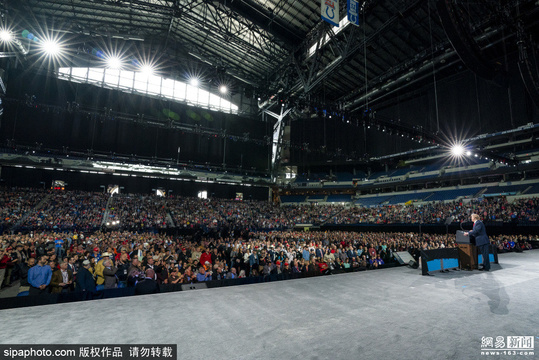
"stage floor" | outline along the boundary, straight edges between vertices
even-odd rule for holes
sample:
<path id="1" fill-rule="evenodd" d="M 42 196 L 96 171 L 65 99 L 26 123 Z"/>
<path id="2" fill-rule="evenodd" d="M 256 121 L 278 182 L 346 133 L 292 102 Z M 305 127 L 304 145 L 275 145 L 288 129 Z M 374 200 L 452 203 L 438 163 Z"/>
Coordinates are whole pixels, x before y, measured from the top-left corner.
<path id="1" fill-rule="evenodd" d="M 178 359 L 466 359 L 479 359 L 489 357 L 481 354 L 482 337 L 533 336 L 537 343 L 535 351 L 539 354 L 539 317 L 537 313 L 537 298 L 539 294 L 539 250 L 520 253 L 500 254 L 500 265 L 493 265 L 491 272 L 454 271 L 421 277 L 420 271 L 404 267 L 278 282 L 115 299 L 4 310 L 0 311 L 0 322 L 5 330 L 0 340 L 1 344 L 178 344 Z M 524 359 L 538 357 L 522 355 Z"/>

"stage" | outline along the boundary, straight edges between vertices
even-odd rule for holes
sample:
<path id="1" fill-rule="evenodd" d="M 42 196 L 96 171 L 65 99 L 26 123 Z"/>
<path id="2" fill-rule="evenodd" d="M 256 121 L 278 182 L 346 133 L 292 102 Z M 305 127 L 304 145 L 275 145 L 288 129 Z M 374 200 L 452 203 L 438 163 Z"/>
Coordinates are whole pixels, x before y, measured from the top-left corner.
<path id="1" fill-rule="evenodd" d="M 539 336 L 539 321 L 536 302 L 539 291 L 539 250 L 520 253 L 500 254 L 499 265 L 493 264 L 490 272 L 471 271 L 454 271 L 421 277 L 421 270 L 403 267 L 260 284 L 192 291 L 5 310 L 0 311 L 0 322 L 5 330 L 0 344 L 121 344 L 125 343 L 148 344 L 178 344 L 178 359 L 455 359 L 479 359 L 490 356 L 481 355 L 483 337 Z M 520 359 L 535 358 L 522 355 Z"/>

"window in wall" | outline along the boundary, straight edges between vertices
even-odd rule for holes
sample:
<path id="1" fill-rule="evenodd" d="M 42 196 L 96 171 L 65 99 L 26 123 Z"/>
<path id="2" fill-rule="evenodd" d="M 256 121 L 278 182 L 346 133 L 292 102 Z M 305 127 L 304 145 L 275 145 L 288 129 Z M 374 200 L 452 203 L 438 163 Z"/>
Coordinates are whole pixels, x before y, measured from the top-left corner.
<path id="1" fill-rule="evenodd" d="M 223 112 L 237 114 L 239 109 L 238 106 L 219 96 L 201 88 L 192 86 L 180 81 L 173 80 L 138 72 L 114 69 L 92 68 L 77 68 L 63 67 L 58 70 L 58 78 L 64 80 L 81 83 L 85 83 L 130 93 L 136 93 L 156 97 L 169 99 L 199 107 Z"/>

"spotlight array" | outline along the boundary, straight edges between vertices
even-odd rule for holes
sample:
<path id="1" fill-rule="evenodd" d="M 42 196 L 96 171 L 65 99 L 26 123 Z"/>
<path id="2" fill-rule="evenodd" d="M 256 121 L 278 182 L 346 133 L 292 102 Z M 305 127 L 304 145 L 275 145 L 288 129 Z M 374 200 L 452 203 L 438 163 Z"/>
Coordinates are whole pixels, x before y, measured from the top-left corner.
<path id="1" fill-rule="evenodd" d="M 512 159 L 490 152 L 488 152 L 478 148 L 472 149 L 467 149 L 466 146 L 461 143 L 455 143 L 449 148 L 450 157 L 454 158 L 456 161 L 460 161 L 467 157 L 468 158 L 472 158 L 485 160 L 504 165 L 513 166 L 518 165 L 518 160 Z"/>
<path id="2" fill-rule="evenodd" d="M 94 56 L 105 62 L 105 66 L 109 69 L 114 69 L 119 70 L 128 69 L 137 71 L 148 76 L 154 75 L 156 68 L 152 61 L 147 59 L 141 60 L 134 57 L 125 57 L 121 54 L 117 52 L 111 52 L 97 48 L 88 47 L 84 45 L 78 48 L 77 53 L 85 53 L 89 55 Z M 58 60 L 63 58 L 67 60 L 65 44 L 60 38 L 44 35 L 37 35 L 28 29 L 21 32 L 20 37 L 27 40 L 29 45 L 35 42 L 35 47 L 41 51 L 43 57 L 49 58 L 49 62 L 53 59 Z M 0 42 L 16 44 L 23 55 L 27 55 L 31 47 L 26 48 L 14 35 L 12 31 L 6 28 L 0 28 Z M 198 87 L 202 84 L 199 76 L 192 74 L 188 76 L 190 85 L 194 87 Z M 223 95 L 229 94 L 230 90 L 226 83 L 219 81 L 217 89 Z"/>

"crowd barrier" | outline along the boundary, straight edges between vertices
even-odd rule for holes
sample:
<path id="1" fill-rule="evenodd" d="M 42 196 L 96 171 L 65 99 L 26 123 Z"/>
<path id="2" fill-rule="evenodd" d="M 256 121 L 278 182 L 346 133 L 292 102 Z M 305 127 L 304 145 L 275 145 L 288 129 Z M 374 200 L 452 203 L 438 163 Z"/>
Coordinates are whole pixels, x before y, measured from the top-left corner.
<path id="1" fill-rule="evenodd" d="M 90 292 L 76 292 L 53 294 L 44 294 L 37 296 L 20 296 L 8 298 L 0 298 L 0 309 L 19 308 L 24 307 L 46 305 L 105 299 L 117 298 L 135 295 L 135 287 L 128 287 L 126 288 L 109 289 Z M 253 284 L 296 279 L 327 275 L 318 272 L 306 273 L 274 274 L 263 276 L 218 280 L 203 282 L 206 288 L 213 288 Z M 160 293 L 167 293 L 181 291 L 186 291 L 185 284 L 162 284 L 160 287 Z M 361 271 L 367 270 L 365 268 L 350 268 L 345 270 L 331 271 L 331 275 Z M 379 266 L 379 269 L 400 266 L 397 264 L 387 264 Z M 194 283 L 198 285 L 203 283 Z"/>

